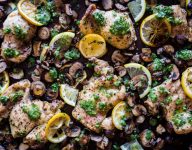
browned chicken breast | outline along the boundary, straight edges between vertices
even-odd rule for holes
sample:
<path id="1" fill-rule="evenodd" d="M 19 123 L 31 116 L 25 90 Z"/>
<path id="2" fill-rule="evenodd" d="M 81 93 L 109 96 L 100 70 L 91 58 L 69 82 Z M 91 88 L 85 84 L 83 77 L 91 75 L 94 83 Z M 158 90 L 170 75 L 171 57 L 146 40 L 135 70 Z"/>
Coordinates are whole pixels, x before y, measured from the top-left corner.
<path id="1" fill-rule="evenodd" d="M 31 53 L 32 47 L 30 40 L 34 37 L 36 31 L 36 27 L 35 26 L 30 24 L 19 15 L 18 11 L 13 11 L 7 18 L 4 22 L 3 25 L 3 30 L 6 31 L 4 38 L 4 40 L 1 46 L 2 51 L 1 52 L 1 56 L 2 54 L 3 58 L 8 60 L 9 61 L 17 63 L 23 62 L 27 57 Z"/>
<path id="2" fill-rule="evenodd" d="M 129 17 L 128 13 L 124 12 L 117 12 L 113 10 L 109 11 L 102 11 L 98 9 L 97 10 L 95 5 L 90 5 L 81 21 L 80 22 L 80 31 L 84 34 L 96 33 L 99 34 L 104 37 L 105 40 L 110 44 L 115 47 L 119 49 L 125 49 L 129 47 L 136 39 L 135 31 L 131 20 Z"/>
<path id="3" fill-rule="evenodd" d="M 191 121 L 192 113 L 191 115 L 192 107 L 192 100 L 187 97 L 184 92 L 181 86 L 180 80 L 178 80 L 174 82 L 170 80 L 166 81 L 160 85 L 152 89 L 150 93 L 148 99 L 145 103 L 148 107 L 149 110 L 151 114 L 157 114 L 160 106 L 164 109 L 165 117 L 167 121 L 171 123 L 176 134 L 186 134 L 192 132 L 192 126 Z"/>
<path id="4" fill-rule="evenodd" d="M 30 93 L 30 81 L 25 79 L 25 80 L 20 81 L 14 84 L 13 84 L 10 86 L 8 88 L 0 97 L 2 99 L 4 99 L 4 103 L 0 102 L 0 118 L 8 118 L 9 116 L 9 114 L 15 104 L 24 99 L 28 98 Z"/>
<path id="5" fill-rule="evenodd" d="M 80 91 L 78 99 L 78 103 L 72 113 L 73 117 L 79 121 L 85 126 L 91 130 L 96 132 L 100 132 L 102 127 L 101 126 L 102 122 L 106 117 L 107 112 L 112 108 L 119 102 L 123 100 L 125 97 L 125 86 L 116 85 L 113 83 L 118 83 L 121 79 L 115 75 L 113 75 L 113 71 L 107 62 L 100 60 L 96 59 L 92 60 L 96 62 L 96 63 L 95 71 L 98 71 L 95 73 L 101 73 L 99 77 L 93 77 L 89 80 L 88 84 L 84 86 L 82 91 Z M 100 67 L 98 66 L 101 65 Z"/>
<path id="6" fill-rule="evenodd" d="M 171 37 L 174 38 L 177 36 L 183 36 L 187 39 L 188 39 L 189 42 L 192 42 L 192 27 L 189 27 L 187 21 L 187 12 L 178 5 L 173 5 L 172 8 L 174 13 L 173 16 L 181 21 L 181 24 L 179 25 L 172 26 L 172 30 Z"/>

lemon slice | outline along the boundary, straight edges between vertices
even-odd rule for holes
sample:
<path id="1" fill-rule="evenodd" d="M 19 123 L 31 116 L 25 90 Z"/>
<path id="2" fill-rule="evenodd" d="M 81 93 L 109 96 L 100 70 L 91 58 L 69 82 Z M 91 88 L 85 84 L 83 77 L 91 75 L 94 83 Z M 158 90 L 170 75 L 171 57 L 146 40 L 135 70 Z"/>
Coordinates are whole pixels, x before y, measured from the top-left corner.
<path id="1" fill-rule="evenodd" d="M 46 137 L 50 142 L 55 143 L 59 143 L 63 141 L 66 137 L 66 135 L 64 131 L 64 126 L 69 126 L 70 121 L 70 117 L 67 114 L 63 113 L 59 113 L 55 115 L 48 121 L 48 122 L 46 126 L 45 133 Z"/>
<path id="2" fill-rule="evenodd" d="M 77 99 L 78 95 L 78 90 L 69 86 L 68 84 L 63 84 L 61 85 L 60 86 L 60 96 L 64 101 L 65 102 L 69 105 L 74 107 L 76 104 Z"/>
<path id="3" fill-rule="evenodd" d="M 146 1 L 144 0 L 133 0 L 135 1 L 130 1 L 128 4 L 129 11 L 130 11 L 135 21 L 136 22 L 137 22 L 142 18 L 145 13 L 146 7 Z"/>
<path id="4" fill-rule="evenodd" d="M 136 83 L 133 83 L 139 85 L 137 89 L 140 97 L 141 98 L 145 97 L 148 93 L 150 91 L 152 82 L 151 77 L 151 75 L 148 69 L 142 65 L 135 63 L 128 63 L 130 64 L 125 64 L 125 68 L 126 68 L 128 73 L 130 77 L 133 81 L 136 81 Z"/>
<path id="5" fill-rule="evenodd" d="M 80 51 L 85 58 L 97 57 L 97 58 L 101 57 L 106 54 L 107 50 L 106 47 L 106 43 L 103 37 L 97 34 L 87 34 L 87 35 L 83 37 L 80 41 L 79 46 Z"/>
<path id="6" fill-rule="evenodd" d="M 161 19 L 157 19 L 155 14 L 153 14 L 144 19 L 141 24 L 140 29 L 140 35 L 141 39 L 143 42 L 145 44 L 152 47 L 156 47 L 166 42 L 168 39 L 171 33 L 171 26 L 169 22 L 165 19 L 159 20 Z"/>
<path id="7" fill-rule="evenodd" d="M 181 84 L 184 91 L 187 96 L 192 99 L 192 67 L 187 68 L 183 73 L 182 73 Z"/>
<path id="8" fill-rule="evenodd" d="M 188 7 L 189 3 L 192 3 L 192 1 L 190 0 L 186 0 L 186 9 L 189 16 L 192 14 L 192 8 L 190 11 Z"/>
<path id="9" fill-rule="evenodd" d="M 17 5 L 19 13 L 22 17 L 30 23 L 37 26 L 42 26 L 43 24 L 39 22 L 36 20 L 35 21 L 36 10 L 37 12 L 37 7 L 33 4 L 29 1 L 31 0 L 20 0 Z"/>
<path id="10" fill-rule="evenodd" d="M 71 32 L 65 32 L 58 34 L 52 38 L 52 39 L 49 45 L 50 49 L 50 50 L 54 50 L 54 51 L 58 49 L 59 49 L 59 51 L 67 50 L 70 46 L 72 41 L 75 36 L 75 34 Z"/>
<path id="11" fill-rule="evenodd" d="M 123 128 L 126 124 L 125 123 L 125 119 L 127 119 L 131 117 L 132 117 L 132 115 L 128 108 L 128 106 L 125 102 L 121 102 L 119 103 L 113 108 L 112 115 L 112 120 L 115 127 L 120 130 L 123 130 Z"/>
<path id="12" fill-rule="evenodd" d="M 2 95 L 4 91 L 8 88 L 9 84 L 10 80 L 9 82 L 9 77 L 6 71 L 5 71 L 1 73 L 0 74 L 0 95 Z"/>

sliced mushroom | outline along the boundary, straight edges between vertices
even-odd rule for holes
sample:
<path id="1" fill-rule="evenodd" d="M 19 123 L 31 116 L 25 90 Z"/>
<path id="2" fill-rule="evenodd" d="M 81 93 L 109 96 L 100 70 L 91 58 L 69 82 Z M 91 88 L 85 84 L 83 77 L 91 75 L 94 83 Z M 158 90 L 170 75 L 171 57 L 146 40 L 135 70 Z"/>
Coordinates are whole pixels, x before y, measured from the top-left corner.
<path id="1" fill-rule="evenodd" d="M 119 3 L 115 3 L 115 7 L 119 10 L 121 11 L 125 11 L 129 8 L 127 7 L 126 7 L 123 5 Z"/>
<path id="2" fill-rule="evenodd" d="M 140 137 L 141 142 L 144 147 L 152 147 L 153 146 L 152 143 L 154 141 L 155 137 L 154 133 L 150 130 L 149 129 L 145 129 L 145 130 L 141 132 Z"/>
<path id="3" fill-rule="evenodd" d="M 113 5 L 113 0 L 102 0 L 102 4 L 104 9 L 107 10 L 108 10 L 112 9 Z"/>
<path id="4" fill-rule="evenodd" d="M 71 23 L 71 19 L 69 18 L 70 17 L 65 14 L 63 12 L 59 17 L 59 22 L 62 28 L 63 27 L 65 29 L 67 29 L 69 24 Z"/>
<path id="5" fill-rule="evenodd" d="M 32 82 L 31 87 L 31 89 L 34 95 L 37 96 L 43 96 L 46 91 L 46 87 L 45 87 L 44 83 L 43 83 L 40 81 L 34 81 L 36 82 Z"/>
<path id="6" fill-rule="evenodd" d="M 115 125 L 114 127 L 112 120 L 112 117 L 108 117 L 104 119 L 101 125 L 102 128 L 106 130 L 114 130 L 115 129 Z"/>
<path id="7" fill-rule="evenodd" d="M 70 143 L 68 144 L 64 147 L 63 146 L 62 150 L 75 150 L 75 148 L 74 144 Z"/>
<path id="8" fill-rule="evenodd" d="M 141 60 L 140 59 L 140 55 L 139 54 L 135 54 L 131 59 L 131 62 L 139 63 Z"/>
<path id="9" fill-rule="evenodd" d="M 81 133 L 79 137 L 79 144 L 82 145 L 87 145 L 89 143 L 90 139 L 90 135 L 83 133 Z"/>
<path id="10" fill-rule="evenodd" d="M 171 45 L 164 45 L 163 47 L 164 51 L 168 54 L 173 54 L 174 52 L 175 51 L 173 46 Z"/>
<path id="11" fill-rule="evenodd" d="M 91 134 L 90 137 L 91 140 L 95 142 L 101 142 L 103 138 L 103 137 L 99 135 Z"/>
<path id="12" fill-rule="evenodd" d="M 19 145 L 19 150 L 25 150 L 29 149 L 29 145 L 22 143 Z"/>
<path id="13" fill-rule="evenodd" d="M 46 96 L 45 96 L 48 101 L 51 101 L 55 100 L 58 96 L 58 91 L 54 91 L 50 88 L 49 87 L 46 91 Z"/>
<path id="14" fill-rule="evenodd" d="M 119 76 L 122 77 L 126 75 L 127 71 L 125 67 L 121 66 L 117 65 L 119 66 L 115 66 L 115 68 L 118 72 Z"/>
<path id="15" fill-rule="evenodd" d="M 71 7 L 71 5 L 69 4 L 65 4 L 65 11 L 67 15 L 72 16 L 73 14 Z"/>
<path id="16" fill-rule="evenodd" d="M 6 70 L 7 66 L 7 64 L 3 61 L 1 62 L 0 63 L 0 73 L 1 73 Z"/>
<path id="17" fill-rule="evenodd" d="M 97 142 L 97 147 L 101 149 L 101 150 L 105 150 L 109 143 L 109 139 L 108 138 L 104 136 L 102 140 L 103 141 Z"/>
<path id="18" fill-rule="evenodd" d="M 147 110 L 143 105 L 139 104 L 135 106 L 132 110 L 133 115 L 135 116 L 146 115 L 147 114 Z"/>
<path id="19" fill-rule="evenodd" d="M 136 98 L 135 94 L 133 95 L 132 95 L 129 93 L 127 97 L 127 102 L 130 107 L 132 107 L 136 104 L 136 100 L 135 102 Z"/>
<path id="20" fill-rule="evenodd" d="M 41 45 L 41 41 L 34 41 L 33 46 L 33 56 L 37 57 L 40 56 Z"/>
<path id="21" fill-rule="evenodd" d="M 151 49 L 149 48 L 142 48 L 142 50 L 141 57 L 144 62 L 152 62 L 153 60 L 151 56 Z"/>
<path id="22" fill-rule="evenodd" d="M 50 30 L 46 27 L 41 27 L 38 32 L 38 35 L 40 39 L 45 40 L 49 39 L 50 35 Z"/>
<path id="23" fill-rule="evenodd" d="M 83 64 L 79 62 L 75 62 L 69 69 L 69 73 L 73 78 L 77 78 L 77 73 L 80 73 L 78 72 L 83 70 Z"/>
<path id="24" fill-rule="evenodd" d="M 111 58 L 113 63 L 120 63 L 124 64 L 128 59 L 128 57 L 127 57 L 122 54 L 121 54 L 120 50 L 115 50 L 117 51 L 114 51 Z"/>
<path id="25" fill-rule="evenodd" d="M 164 147 L 165 141 L 163 139 L 159 138 L 155 141 L 155 147 L 152 149 L 156 150 L 160 150 Z"/>
<path id="26" fill-rule="evenodd" d="M 65 131 L 67 136 L 70 137 L 74 137 L 72 138 L 77 137 L 79 136 L 81 132 L 81 128 L 77 126 L 72 125 L 72 126 L 68 128 L 67 127 Z"/>
<path id="27" fill-rule="evenodd" d="M 135 124 L 133 120 L 128 120 L 127 124 L 124 129 L 124 131 L 126 134 L 130 134 L 134 131 L 135 127 Z"/>
<path id="28" fill-rule="evenodd" d="M 159 134 L 164 134 L 162 133 L 166 132 L 165 128 L 160 124 L 159 124 L 156 129 L 156 132 Z"/>
<path id="29" fill-rule="evenodd" d="M 142 116 L 138 116 L 136 119 L 136 122 L 139 124 L 143 123 L 145 120 L 145 116 L 141 115 Z"/>
<path id="30" fill-rule="evenodd" d="M 19 68 L 14 68 L 12 72 L 9 74 L 11 78 L 12 77 L 14 79 L 18 80 L 23 78 L 24 77 L 24 73 L 23 69 Z"/>
<path id="31" fill-rule="evenodd" d="M 176 80 L 180 77 L 180 73 L 178 68 L 174 63 L 173 66 L 170 77 L 175 81 Z"/>
<path id="32" fill-rule="evenodd" d="M 44 79 L 45 81 L 50 83 L 53 82 L 52 76 L 51 78 L 49 71 L 48 73 L 47 71 L 44 75 Z"/>

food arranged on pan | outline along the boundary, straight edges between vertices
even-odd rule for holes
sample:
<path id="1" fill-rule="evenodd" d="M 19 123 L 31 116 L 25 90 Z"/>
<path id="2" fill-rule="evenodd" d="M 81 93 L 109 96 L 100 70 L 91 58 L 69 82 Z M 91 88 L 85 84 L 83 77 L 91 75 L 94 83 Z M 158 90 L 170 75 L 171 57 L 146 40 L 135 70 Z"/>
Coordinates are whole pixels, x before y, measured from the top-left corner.
<path id="1" fill-rule="evenodd" d="M 157 150 L 163 149 L 172 150 L 192 150 L 192 0 L 186 0 L 163 1 L 157 0 L 73 0 L 69 1 L 59 0 L 0 0 L 0 122 L 0 150 L 25 150 L 29 149 L 64 150 L 136 150 L 150 149 Z"/>

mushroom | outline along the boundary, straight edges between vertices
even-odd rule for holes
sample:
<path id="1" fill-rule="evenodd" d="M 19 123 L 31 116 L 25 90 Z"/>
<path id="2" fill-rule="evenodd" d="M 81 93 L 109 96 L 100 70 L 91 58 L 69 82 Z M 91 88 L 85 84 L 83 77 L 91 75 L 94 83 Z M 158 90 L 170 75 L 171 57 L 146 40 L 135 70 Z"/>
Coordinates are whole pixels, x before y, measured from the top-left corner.
<path id="1" fill-rule="evenodd" d="M 104 130 L 106 137 L 111 138 L 113 138 L 115 135 L 115 130 Z"/>
<path id="2" fill-rule="evenodd" d="M 76 62 L 73 64 L 72 65 L 69 69 L 69 76 L 70 74 L 73 78 L 77 78 L 78 76 L 79 71 L 82 71 L 83 69 L 83 64 L 79 62 Z"/>
<path id="3" fill-rule="evenodd" d="M 46 91 L 46 96 L 45 96 L 48 101 L 50 101 L 55 100 L 58 96 L 58 91 L 54 91 L 50 88 L 49 87 Z"/>
<path id="4" fill-rule="evenodd" d="M 119 76 L 122 77 L 126 75 L 127 71 L 125 67 L 121 66 L 117 65 L 119 66 L 115 66 L 115 68 L 118 72 Z"/>
<path id="5" fill-rule="evenodd" d="M 43 96 L 46 91 L 46 87 L 45 87 L 44 83 L 43 83 L 40 81 L 34 81 L 33 83 L 32 81 L 31 88 L 31 89 L 34 95 L 37 96 Z"/>
<path id="6" fill-rule="evenodd" d="M 101 142 L 103 138 L 102 136 L 94 134 L 91 134 L 90 137 L 91 140 L 95 142 Z"/>
<path id="7" fill-rule="evenodd" d="M 47 71 L 44 75 L 44 79 L 45 81 L 50 83 L 53 82 L 52 76 L 51 78 L 49 71 L 48 73 Z"/>
<path id="8" fill-rule="evenodd" d="M 97 142 L 97 147 L 101 149 L 101 150 L 105 150 L 109 143 L 109 140 L 105 135 L 102 140 L 103 141 Z"/>
<path id="9" fill-rule="evenodd" d="M 136 122 L 139 124 L 143 123 L 145 119 L 145 117 L 146 116 L 142 115 L 140 117 L 139 115 L 136 119 Z"/>
<path id="10" fill-rule="evenodd" d="M 17 79 L 22 79 L 24 77 L 24 73 L 23 69 L 19 68 L 14 68 L 12 72 L 9 74 L 11 78 L 12 77 L 14 79 L 19 80 Z"/>
<path id="11" fill-rule="evenodd" d="M 115 7 L 119 10 L 121 11 L 125 11 L 129 8 L 127 7 L 126 7 L 123 5 L 119 3 L 115 3 Z"/>
<path id="12" fill-rule="evenodd" d="M 7 69 L 7 64 L 3 61 L 0 60 L 1 61 L 0 64 L 0 72 L 1 74 L 4 70 L 5 72 L 6 67 Z"/>
<path id="13" fill-rule="evenodd" d="M 41 77 L 42 71 L 42 69 L 37 65 L 35 70 L 34 71 L 31 75 L 32 80 L 35 81 L 39 81 Z"/>
<path id="14" fill-rule="evenodd" d="M 185 44 L 185 43 L 187 40 L 187 38 L 183 35 L 176 35 L 176 39 L 177 43 L 181 45 Z"/>
<path id="15" fill-rule="evenodd" d="M 147 110 L 146 109 L 143 105 L 139 104 L 135 106 L 134 107 L 132 110 L 133 115 L 135 116 L 146 115 L 147 114 Z"/>
<path id="16" fill-rule="evenodd" d="M 140 59 L 140 55 L 139 54 L 135 54 L 131 59 L 131 62 L 139 63 L 141 60 Z"/>
<path id="17" fill-rule="evenodd" d="M 68 16 L 72 16 L 73 14 L 71 7 L 71 5 L 69 4 L 65 4 L 65 12 Z"/>
<path id="18" fill-rule="evenodd" d="M 160 123 L 156 128 L 156 132 L 161 135 L 162 134 L 167 131 L 165 129 Z"/>
<path id="19" fill-rule="evenodd" d="M 3 6 L 0 6 L 0 17 L 2 20 L 5 16 L 4 10 Z M 6 0 L 0 0 L 0 5 L 2 1 L 8 1 Z M 0 20 L 0 22 L 1 22 L 1 21 Z"/>
<path id="20" fill-rule="evenodd" d="M 127 124 L 124 129 L 124 131 L 126 134 L 130 134 L 134 131 L 135 127 L 135 124 L 133 120 L 128 120 Z"/>
<path id="21" fill-rule="evenodd" d="M 142 48 L 142 50 L 141 57 L 144 62 L 152 62 L 153 60 L 151 56 L 151 49 L 149 48 Z"/>
<path id="22" fill-rule="evenodd" d="M 168 54 L 173 54 L 174 52 L 175 51 L 173 46 L 171 45 L 164 45 L 163 48 L 164 52 L 166 52 Z"/>
<path id="23" fill-rule="evenodd" d="M 140 138 L 141 142 L 144 147 L 152 147 L 153 146 L 152 143 L 154 141 L 155 137 L 154 133 L 150 130 L 148 129 L 146 129 L 140 133 Z"/>
<path id="24" fill-rule="evenodd" d="M 174 63 L 173 66 L 170 77 L 173 79 L 171 80 L 175 80 L 174 81 L 178 79 L 180 77 L 180 73 L 178 68 Z"/>
<path id="25" fill-rule="evenodd" d="M 45 40 L 49 39 L 50 35 L 50 30 L 46 27 L 41 27 L 38 32 L 38 35 L 41 40 Z"/>
<path id="26" fill-rule="evenodd" d="M 80 127 L 72 125 L 73 126 L 71 126 L 68 128 L 66 128 L 65 132 L 68 137 L 73 137 L 71 138 L 78 137 L 80 135 L 81 131 Z"/>
<path id="27" fill-rule="evenodd" d="M 163 139 L 159 138 L 155 141 L 155 147 L 152 149 L 157 150 L 161 150 L 163 147 L 165 143 L 165 141 Z"/>
<path id="28" fill-rule="evenodd" d="M 113 63 L 119 63 L 123 64 L 129 59 L 127 57 L 122 54 L 121 54 L 120 50 L 115 50 L 117 51 L 114 51 L 111 57 Z"/>
<path id="29" fill-rule="evenodd" d="M 136 98 L 135 94 L 133 95 L 132 95 L 129 93 L 126 99 L 127 102 L 130 107 L 133 107 L 134 106 L 136 102 L 135 103 Z"/>
<path id="30" fill-rule="evenodd" d="M 102 0 L 102 5 L 105 10 L 107 10 L 112 9 L 113 5 L 113 0 Z"/>
<path id="31" fill-rule="evenodd" d="M 19 150 L 25 150 L 29 149 L 29 145 L 22 143 L 20 143 L 19 148 Z"/>
<path id="32" fill-rule="evenodd" d="M 86 133 L 84 133 L 84 131 L 80 134 L 79 139 L 79 144 L 82 145 L 87 145 L 88 144 L 90 140 L 90 136 Z"/>
<path id="33" fill-rule="evenodd" d="M 65 29 L 67 29 L 69 24 L 71 23 L 71 19 L 69 18 L 70 17 L 65 14 L 63 12 L 59 17 L 59 22 L 62 28 L 63 27 Z"/>
<path id="34" fill-rule="evenodd" d="M 40 56 L 41 42 L 42 41 L 34 41 L 33 46 L 33 56 L 37 57 Z"/>
<path id="35" fill-rule="evenodd" d="M 75 147 L 73 143 L 71 143 L 67 144 L 64 148 L 63 146 L 62 150 L 75 150 Z"/>

